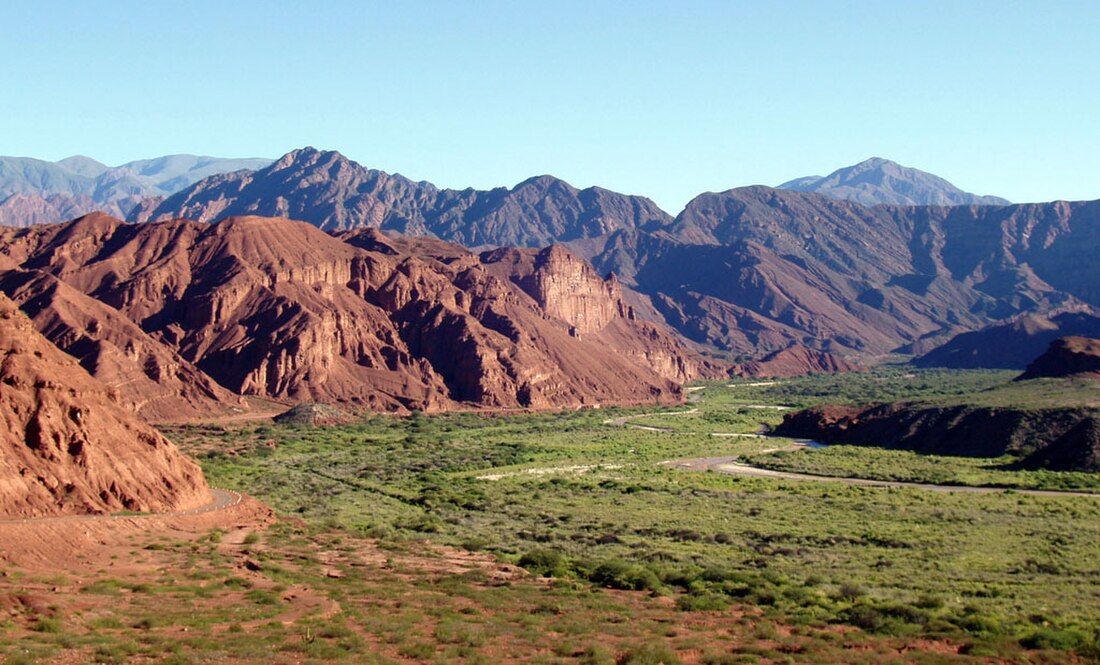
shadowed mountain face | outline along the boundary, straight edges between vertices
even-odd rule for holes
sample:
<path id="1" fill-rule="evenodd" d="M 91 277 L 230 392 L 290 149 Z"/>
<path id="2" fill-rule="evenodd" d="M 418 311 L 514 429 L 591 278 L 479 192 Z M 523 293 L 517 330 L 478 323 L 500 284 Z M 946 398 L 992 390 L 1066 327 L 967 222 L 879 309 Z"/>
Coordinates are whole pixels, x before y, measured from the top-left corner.
<path id="1" fill-rule="evenodd" d="M 185 509 L 205 504 L 210 498 L 202 472 L 156 431 L 114 401 L 109 390 L 38 333 L 32 323 L 4 294 L 0 294 L 0 478 L 0 517 L 29 517 L 66 514 Z"/>
<path id="2" fill-rule="evenodd" d="M 123 217 L 146 198 L 166 196 L 211 175 L 242 169 L 262 168 L 272 162 L 268 159 L 227 159 L 187 155 L 171 155 L 152 159 L 135 161 L 116 167 L 109 167 L 87 157 L 77 156 L 54 162 L 15 157 L 0 157 L 0 225 L 15 226 L 61 222 L 96 210 Z"/>
<path id="3" fill-rule="evenodd" d="M 818 193 L 834 199 L 851 201 L 867 205 L 887 204 L 898 205 L 928 205 L 941 206 L 964 205 L 1008 205 L 1008 200 L 993 196 L 981 196 L 962 191 L 944 179 L 926 172 L 902 166 L 894 162 L 879 158 L 872 158 L 852 166 L 840 169 L 825 177 L 811 176 L 795 179 L 779 185 L 778 189 Z"/>
<path id="4" fill-rule="evenodd" d="M 86 348 L 107 376 L 134 377 L 169 403 L 196 405 L 207 399 L 226 400 L 217 390 L 289 401 L 348 402 L 378 410 L 455 408 L 459 406 L 544 408 L 606 403 L 653 403 L 679 400 L 679 382 L 725 373 L 700 359 L 660 326 L 637 319 L 615 280 L 602 280 L 589 265 L 559 246 L 538 250 L 505 249 L 479 254 L 433 239 L 390 239 L 373 230 L 360 230 L 335 238 L 305 223 L 258 217 L 232 218 L 213 225 L 182 220 L 131 226 L 103 215 L 92 215 L 67 224 L 0 233 L 0 254 L 13 267 L 0 281 L 33 314 L 38 327 L 83 360 Z M 71 305 L 83 298 L 99 302 L 78 316 Z"/>
<path id="5" fill-rule="evenodd" d="M 740 352 L 757 354 L 781 349 L 793 342 L 834 351 L 879 354 L 897 350 L 915 352 L 927 350 L 957 334 L 1022 314 L 1100 307 L 1100 266 L 1093 258 L 1100 250 L 1100 202 L 940 207 L 867 206 L 817 195 L 757 186 L 697 196 L 667 229 L 655 232 L 620 232 L 598 242 L 575 245 L 602 272 L 616 272 L 624 283 L 647 295 L 667 321 L 690 338 Z"/>
<path id="6" fill-rule="evenodd" d="M 958 456 L 997 457 L 1008 454 L 1018 458 L 1023 468 L 1100 472 L 1100 412 L 1092 408 L 1076 407 L 1036 409 L 958 405 L 941 406 L 917 403 L 890 403 L 867 406 L 843 406 L 821 405 L 788 414 L 774 432 L 779 435 L 827 442 L 911 450 L 929 454 Z"/>
<path id="7" fill-rule="evenodd" d="M 919 366 L 927 367 L 1023 369 L 1059 338 L 1069 336 L 1100 338 L 1100 317 L 1081 312 L 1068 312 L 1049 317 L 1034 315 L 1024 316 L 1009 322 L 961 334 L 913 361 Z"/>
<path id="8" fill-rule="evenodd" d="M 184 218 L 207 222 L 237 215 L 281 216 L 306 221 L 322 229 L 335 231 L 365 228 L 392 230 L 411 235 L 432 235 L 470 247 L 491 246 L 543 246 L 556 242 L 603 235 L 617 230 L 659 227 L 672 219 L 647 198 L 624 195 L 598 188 L 579 190 L 552 176 L 530 178 L 510 189 L 499 188 L 488 191 L 439 189 L 432 185 L 364 167 L 335 152 L 306 148 L 289 153 L 270 166 L 259 171 L 224 174 L 198 183 L 170 197 L 151 209 L 137 208 L 130 216 L 130 221 Z"/>

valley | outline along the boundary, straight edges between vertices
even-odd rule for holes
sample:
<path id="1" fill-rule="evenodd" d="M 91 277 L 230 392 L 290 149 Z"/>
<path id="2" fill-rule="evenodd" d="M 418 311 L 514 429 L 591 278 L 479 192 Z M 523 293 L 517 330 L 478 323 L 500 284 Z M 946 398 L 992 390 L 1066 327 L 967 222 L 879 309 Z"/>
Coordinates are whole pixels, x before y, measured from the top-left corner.
<path id="1" fill-rule="evenodd" d="M 334 428 L 239 423 L 164 426 L 163 431 L 200 462 L 210 483 L 254 496 L 274 508 L 276 517 L 244 546 L 228 534 L 195 546 L 180 540 L 167 551 L 186 552 L 195 575 L 192 630 L 226 640 L 226 651 L 290 662 L 296 653 L 384 662 L 451 658 L 609 662 L 641 649 L 663 649 L 682 662 L 726 662 L 750 655 L 771 663 L 799 654 L 816 662 L 877 662 L 926 656 L 943 659 L 1032 658 L 1054 663 L 1092 654 L 1098 584 L 1090 563 L 1100 551 L 1100 495 L 1011 492 L 1010 487 L 1100 491 L 1093 473 L 1011 471 L 1007 459 L 946 458 L 851 446 L 793 450 L 771 437 L 714 437 L 777 425 L 786 411 L 748 407 L 812 405 L 833 379 L 824 378 L 708 383 L 676 415 L 606 409 L 529 415 L 455 414 L 367 417 Z M 888 370 L 848 377 L 849 394 L 892 397 L 907 384 L 930 399 L 1003 384 L 1006 375 L 994 372 L 900 372 Z M 754 466 L 893 481 L 943 483 L 979 488 L 979 493 L 930 491 L 926 488 L 862 486 L 793 477 L 743 476 L 683 470 L 669 460 L 733 456 Z M 283 587 L 273 598 L 225 617 L 216 599 L 241 593 L 223 586 L 249 558 L 259 565 L 258 578 Z M 97 609 L 64 624 L 90 642 L 150 641 L 178 629 L 155 625 L 137 636 L 122 618 L 105 630 Z M 341 605 L 341 613 L 327 613 L 323 602 L 288 622 L 259 623 L 248 612 L 287 612 L 296 602 L 285 598 L 298 584 Z M 544 607 L 548 602 L 554 611 L 535 611 L 528 631 L 499 621 L 502 607 Z M 6 634 L 58 652 L 53 634 L 36 634 L 17 619 Z M 261 648 L 247 635 L 233 634 L 233 624 L 267 626 L 272 644 Z M 398 614 L 385 619 L 368 609 L 396 594 L 405 599 Z M 180 639 L 181 657 L 200 657 L 212 647 Z M 639 622 L 609 623 L 618 611 L 637 616 Z M 184 594 L 167 587 L 146 593 Z M 141 558 L 163 556 L 155 547 Z"/>
<path id="2" fill-rule="evenodd" d="M 400 664 L 661 665 L 1100 664 L 1100 148 L 1096 131 L 1099 4 L 798 2 L 576 3 L 193 3 L 176 7 L 119 1 L 9 4 L 0 23 L 5 132 L 0 143 L 0 665 Z"/>

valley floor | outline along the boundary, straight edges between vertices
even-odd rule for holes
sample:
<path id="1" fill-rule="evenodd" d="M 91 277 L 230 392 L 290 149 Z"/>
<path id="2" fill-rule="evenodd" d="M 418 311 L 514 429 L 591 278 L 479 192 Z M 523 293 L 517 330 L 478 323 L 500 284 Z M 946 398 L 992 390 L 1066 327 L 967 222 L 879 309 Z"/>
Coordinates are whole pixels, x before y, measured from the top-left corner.
<path id="1" fill-rule="evenodd" d="M 691 393 L 693 404 L 659 413 L 612 410 L 500 416 L 480 414 L 371 418 L 339 428 L 284 427 L 253 423 L 175 425 L 167 434 L 201 461 L 211 484 L 256 496 L 240 503 L 200 514 L 0 525 L 0 656 L 11 662 L 304 662 L 343 659 L 355 662 L 727 663 L 738 662 L 1088 662 L 1096 657 L 1100 609 L 1100 496 L 1031 495 L 1016 491 L 952 492 L 820 482 L 820 476 L 972 486 L 1013 481 L 1023 488 L 1100 490 L 1095 475 L 1013 472 L 1004 460 L 929 458 L 909 453 L 837 446 L 812 450 L 758 435 L 784 413 L 756 405 L 798 407 L 821 399 L 834 377 L 765 384 L 713 384 Z M 997 373 L 892 375 L 888 372 L 851 378 L 836 395 L 962 394 L 1004 381 Z M 750 477 L 682 469 L 661 462 L 713 457 L 815 477 Z"/>

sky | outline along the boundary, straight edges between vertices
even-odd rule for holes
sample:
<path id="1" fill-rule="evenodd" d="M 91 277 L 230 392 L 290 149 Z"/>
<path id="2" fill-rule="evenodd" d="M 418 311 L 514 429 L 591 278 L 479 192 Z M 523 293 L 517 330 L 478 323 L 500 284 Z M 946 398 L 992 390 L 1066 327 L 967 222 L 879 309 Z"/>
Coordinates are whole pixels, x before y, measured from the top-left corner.
<path id="1" fill-rule="evenodd" d="M 166 0 L 70 2 L 4 0 L 0 35 L 0 154 L 54 160 L 83 153 L 110 165 L 172 153 L 274 158 L 305 145 L 335 150 L 367 166 L 450 187 L 506 187 L 547 172 L 580 187 L 593 185 L 649 197 L 674 215 L 697 193 L 820 175 L 876 155 L 934 173 L 973 193 L 998 195 L 1017 202 L 1100 197 L 1100 2 L 789 1 L 736 2 L 558 1 L 327 2 Z"/>

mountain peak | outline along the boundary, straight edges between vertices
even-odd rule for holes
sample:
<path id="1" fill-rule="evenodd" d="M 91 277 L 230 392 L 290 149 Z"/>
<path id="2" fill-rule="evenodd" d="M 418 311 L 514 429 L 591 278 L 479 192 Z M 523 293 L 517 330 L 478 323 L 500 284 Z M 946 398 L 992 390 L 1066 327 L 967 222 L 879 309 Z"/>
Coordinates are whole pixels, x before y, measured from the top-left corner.
<path id="1" fill-rule="evenodd" d="M 344 162 L 349 162 L 349 159 L 337 151 L 320 150 L 311 146 L 307 146 L 302 148 L 291 150 L 276 161 L 272 166 L 275 170 L 288 168 L 294 165 L 311 166 L 319 163 Z"/>
<path id="2" fill-rule="evenodd" d="M 819 193 L 835 199 L 854 201 L 866 205 L 890 204 L 895 205 L 1007 205 L 1009 201 L 995 196 L 981 196 L 965 192 L 946 180 L 932 174 L 879 157 L 872 157 L 857 164 L 839 169 L 827 176 L 807 176 L 783 183 L 777 188 L 798 191 Z"/>

